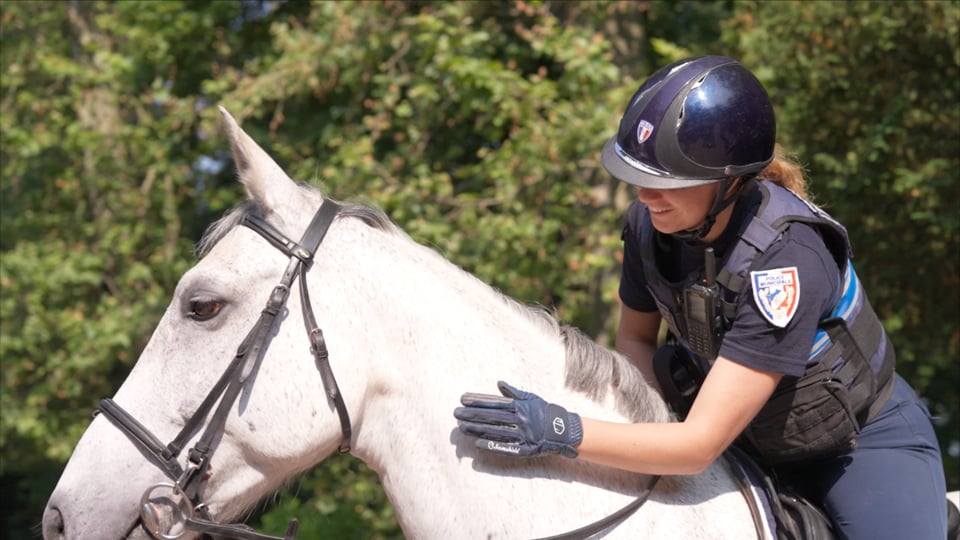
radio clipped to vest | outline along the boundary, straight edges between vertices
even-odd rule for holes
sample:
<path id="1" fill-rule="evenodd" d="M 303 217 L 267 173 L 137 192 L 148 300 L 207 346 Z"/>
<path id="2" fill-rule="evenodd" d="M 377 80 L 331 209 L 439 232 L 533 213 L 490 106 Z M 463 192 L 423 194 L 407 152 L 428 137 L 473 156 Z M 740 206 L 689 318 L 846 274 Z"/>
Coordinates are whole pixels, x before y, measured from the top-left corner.
<path id="1" fill-rule="evenodd" d="M 708 361 L 713 361 L 717 355 L 724 328 L 720 310 L 720 291 L 716 279 L 716 262 L 713 248 L 709 247 L 704 251 L 705 263 L 705 278 L 698 282 L 693 283 L 685 287 L 683 291 L 683 311 L 687 332 L 685 337 L 692 352 L 699 357 Z"/>

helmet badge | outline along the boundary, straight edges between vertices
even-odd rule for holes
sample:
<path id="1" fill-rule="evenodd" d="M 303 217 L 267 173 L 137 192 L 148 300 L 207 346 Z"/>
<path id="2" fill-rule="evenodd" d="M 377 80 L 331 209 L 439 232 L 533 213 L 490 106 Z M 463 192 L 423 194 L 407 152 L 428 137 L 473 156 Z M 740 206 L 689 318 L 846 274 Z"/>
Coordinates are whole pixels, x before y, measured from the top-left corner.
<path id="1" fill-rule="evenodd" d="M 638 143 L 644 143 L 652 134 L 654 127 L 651 123 L 645 120 L 641 120 L 638 124 L 637 129 L 637 139 Z"/>

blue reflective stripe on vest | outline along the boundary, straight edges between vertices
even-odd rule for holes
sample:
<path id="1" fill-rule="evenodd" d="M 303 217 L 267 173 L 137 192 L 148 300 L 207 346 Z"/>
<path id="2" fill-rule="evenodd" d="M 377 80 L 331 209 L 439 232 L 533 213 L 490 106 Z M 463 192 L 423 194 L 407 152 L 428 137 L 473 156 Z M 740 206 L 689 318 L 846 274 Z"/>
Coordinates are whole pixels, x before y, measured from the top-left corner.
<path id="1" fill-rule="evenodd" d="M 860 283 L 853 266 L 852 262 L 849 262 L 844 277 L 844 287 L 842 295 L 837 305 L 833 311 L 833 316 L 839 317 L 847 319 L 852 315 L 854 309 L 857 305 L 857 302 L 862 301 L 863 293 Z"/>
<path id="2" fill-rule="evenodd" d="M 845 319 L 849 319 L 857 305 L 857 300 L 862 298 L 863 293 L 859 279 L 855 272 L 853 262 L 848 262 L 841 284 L 841 291 L 839 299 L 830 314 L 830 317 L 837 317 Z M 830 343 L 830 339 L 826 331 L 822 328 L 818 328 L 814 339 L 814 343 L 809 357 L 813 358 L 818 354 Z"/>

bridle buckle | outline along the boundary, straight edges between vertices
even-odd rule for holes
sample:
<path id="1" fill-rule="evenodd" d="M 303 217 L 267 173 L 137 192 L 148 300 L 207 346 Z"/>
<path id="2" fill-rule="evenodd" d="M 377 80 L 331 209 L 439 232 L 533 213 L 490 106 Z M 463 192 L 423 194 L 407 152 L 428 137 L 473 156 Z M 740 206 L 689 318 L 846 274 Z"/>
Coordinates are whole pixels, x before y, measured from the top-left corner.
<path id="1" fill-rule="evenodd" d="M 194 511 L 191 501 L 177 484 L 159 483 L 148 488 L 142 495 L 140 509 L 141 525 L 151 536 L 164 540 L 175 540 L 183 536 L 188 530 L 186 522 L 194 517 Z M 169 495 L 162 494 L 161 490 L 169 490 Z M 161 492 L 157 496 L 155 492 Z"/>

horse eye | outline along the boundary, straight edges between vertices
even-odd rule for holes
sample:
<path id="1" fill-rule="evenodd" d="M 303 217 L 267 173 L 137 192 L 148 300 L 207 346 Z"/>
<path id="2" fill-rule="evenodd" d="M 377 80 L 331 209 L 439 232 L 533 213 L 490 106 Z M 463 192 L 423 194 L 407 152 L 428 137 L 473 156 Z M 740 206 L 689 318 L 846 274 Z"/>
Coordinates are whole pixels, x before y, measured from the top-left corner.
<path id="1" fill-rule="evenodd" d="M 198 321 L 206 321 L 216 316 L 222 308 L 224 303 L 222 301 L 214 300 L 194 300 L 190 302 L 190 309 L 187 315 L 191 318 Z"/>

